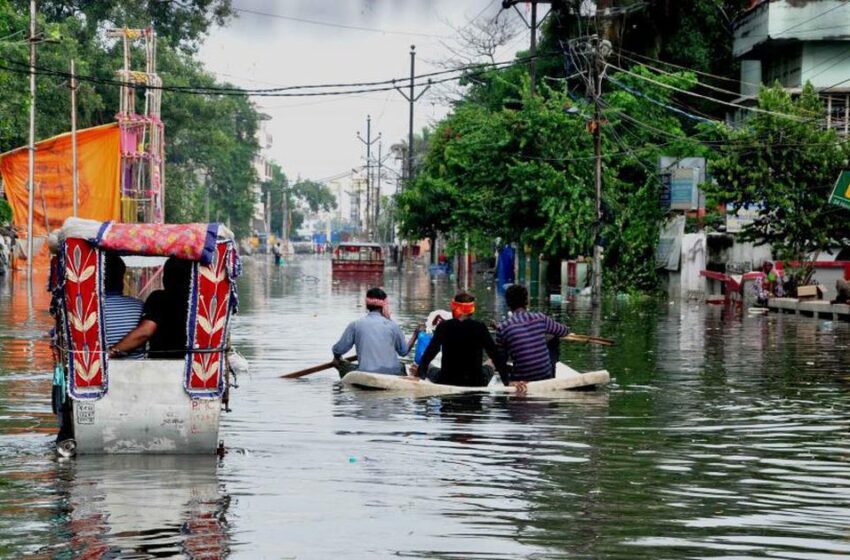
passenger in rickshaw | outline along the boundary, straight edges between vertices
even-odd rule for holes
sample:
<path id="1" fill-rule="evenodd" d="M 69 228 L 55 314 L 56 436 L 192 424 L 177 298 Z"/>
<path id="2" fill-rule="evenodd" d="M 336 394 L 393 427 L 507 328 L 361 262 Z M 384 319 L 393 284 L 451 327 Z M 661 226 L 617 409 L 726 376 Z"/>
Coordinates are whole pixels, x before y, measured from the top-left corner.
<path id="1" fill-rule="evenodd" d="M 105 260 L 104 291 L 104 306 L 105 332 L 107 347 L 112 347 L 138 326 L 142 315 L 144 303 L 140 299 L 123 295 L 126 266 L 121 257 L 113 253 L 107 253 Z M 138 350 L 128 354 L 128 357 L 138 359 L 144 357 L 143 352 Z"/>
<path id="2" fill-rule="evenodd" d="M 154 359 L 184 359 L 186 352 L 186 327 L 192 262 L 170 257 L 163 267 L 163 289 L 152 292 L 145 302 L 139 325 L 109 349 L 109 357 L 124 356 L 148 343 L 148 357 Z"/>

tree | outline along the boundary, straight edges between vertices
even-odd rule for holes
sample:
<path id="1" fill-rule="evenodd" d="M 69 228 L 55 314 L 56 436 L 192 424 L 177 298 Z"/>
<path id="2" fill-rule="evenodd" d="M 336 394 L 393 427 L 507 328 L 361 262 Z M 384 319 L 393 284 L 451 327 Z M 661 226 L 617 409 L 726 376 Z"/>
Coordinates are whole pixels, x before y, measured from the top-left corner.
<path id="1" fill-rule="evenodd" d="M 813 252 L 846 243 L 848 232 L 846 211 L 829 204 L 828 199 L 837 177 L 847 164 L 850 148 L 847 142 L 839 139 L 834 129 L 822 128 L 823 106 L 811 84 L 807 84 L 796 99 L 778 85 L 761 89 L 758 99 L 759 112 L 749 116 L 740 127 L 723 130 L 723 143 L 709 166 L 713 181 L 703 186 L 710 203 L 759 206 L 759 218 L 739 235 L 742 239 L 772 245 L 776 257 L 784 260 L 803 261 Z"/>
<path id="2" fill-rule="evenodd" d="M 166 86 L 200 86 L 210 88 L 228 86 L 219 82 L 192 55 L 211 25 L 224 23 L 231 14 L 230 0 L 188 0 L 177 2 L 156 2 L 144 0 L 115 1 L 43 0 L 39 2 L 38 30 L 52 40 L 38 44 L 38 65 L 59 72 L 67 72 L 69 57 L 75 57 L 78 75 L 92 77 L 95 82 L 81 81 L 78 91 L 78 126 L 82 128 L 112 122 L 118 105 L 118 87 L 105 81 L 115 79 L 114 71 L 122 65 L 122 45 L 103 39 L 103 28 L 153 25 L 158 34 L 157 51 L 158 71 Z M 247 97 L 164 91 L 161 117 L 166 126 L 166 174 L 165 211 L 168 222 L 204 221 L 208 208 L 210 218 L 229 222 L 238 235 L 247 233 L 254 202 L 252 188 L 257 182 L 252 162 L 259 148 L 255 137 L 259 116 Z M 0 42 L 0 56 L 9 70 L 0 71 L 0 153 L 27 143 L 28 117 L 28 15 L 26 0 L 0 0 L 0 37 L 9 38 Z M 36 137 L 42 139 L 70 130 L 70 99 L 65 78 L 49 75 L 38 75 Z"/>
<path id="3" fill-rule="evenodd" d="M 399 197 L 399 216 L 402 232 L 411 238 L 445 234 L 451 251 L 458 251 L 467 238 L 481 250 L 489 250 L 495 238 L 516 242 L 552 259 L 590 254 L 593 244 L 592 231 L 596 218 L 592 137 L 587 128 L 590 109 L 585 102 L 541 84 L 536 98 L 529 98 L 527 78 L 521 81 L 516 101 L 502 103 L 491 91 L 483 92 L 491 102 L 462 102 L 435 130 L 427 157 L 414 183 Z M 607 281 L 619 287 L 650 289 L 657 283 L 653 257 L 662 215 L 658 206 L 659 180 L 654 166 L 659 155 L 698 155 L 701 146 L 688 137 L 678 118 L 657 104 L 619 87 L 606 94 L 603 133 L 604 160 L 603 201 L 607 217 L 603 225 Z M 688 73 L 657 78 L 680 88 L 692 87 L 694 77 Z M 669 100 L 669 90 L 657 87 L 646 90 L 647 96 L 660 103 Z M 639 87 L 629 75 L 613 75 L 612 79 L 630 89 Z M 638 115 L 654 124 L 649 128 L 631 123 L 623 115 Z"/>
<path id="4" fill-rule="evenodd" d="M 335 197 L 329 188 L 324 184 L 310 180 L 300 180 L 292 186 L 292 191 L 295 197 L 301 200 L 312 213 L 317 213 L 321 211 L 329 212 L 337 208 Z"/>

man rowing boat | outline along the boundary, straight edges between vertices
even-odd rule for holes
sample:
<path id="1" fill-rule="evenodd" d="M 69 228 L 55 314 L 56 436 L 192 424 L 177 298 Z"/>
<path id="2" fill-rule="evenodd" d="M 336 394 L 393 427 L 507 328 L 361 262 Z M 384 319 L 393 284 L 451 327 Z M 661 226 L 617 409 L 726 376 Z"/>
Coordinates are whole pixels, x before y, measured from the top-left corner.
<path id="1" fill-rule="evenodd" d="M 436 383 L 459 386 L 478 387 L 487 385 L 490 376 L 482 365 L 483 351 L 491 358 L 505 385 L 510 384 L 510 379 L 505 361 L 499 353 L 487 328 L 482 322 L 472 319 L 475 309 L 475 297 L 462 291 L 454 297 L 451 305 L 453 318 L 439 323 L 418 367 L 412 366 L 412 373 L 422 378 L 429 378 Z M 442 363 L 440 369 L 429 375 L 429 367 L 432 361 L 442 349 Z"/>
<path id="2" fill-rule="evenodd" d="M 405 342 L 401 329 L 391 318 L 387 295 L 381 288 L 372 288 L 366 292 L 365 302 L 368 312 L 366 316 L 349 324 L 338 341 L 332 348 L 335 366 L 339 369 L 341 374 L 348 373 L 342 369 L 350 364 L 342 361 L 342 355 L 349 351 L 352 347 L 356 346 L 359 363 L 357 367 L 360 371 L 404 376 L 405 372 L 398 357 L 407 355 L 410 348 Z"/>
<path id="3" fill-rule="evenodd" d="M 496 343 L 513 363 L 511 378 L 516 381 L 527 382 L 553 378 L 560 339 L 569 333 L 569 328 L 554 321 L 544 313 L 527 311 L 529 298 L 527 289 L 523 285 L 515 284 L 508 287 L 505 293 L 505 299 L 512 315 L 497 326 Z"/>

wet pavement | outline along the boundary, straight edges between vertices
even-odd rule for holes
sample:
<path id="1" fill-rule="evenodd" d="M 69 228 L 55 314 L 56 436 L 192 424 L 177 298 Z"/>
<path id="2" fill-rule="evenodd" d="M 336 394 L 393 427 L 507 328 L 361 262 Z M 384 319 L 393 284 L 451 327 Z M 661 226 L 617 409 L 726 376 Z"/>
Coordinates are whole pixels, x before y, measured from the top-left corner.
<path id="1" fill-rule="evenodd" d="M 281 268 L 249 258 L 240 285 L 241 310 L 233 326 L 233 342 L 252 363 L 251 375 L 241 378 L 220 432 L 230 452 L 222 459 L 199 457 L 86 457 L 57 463 L 51 447 L 55 421 L 50 412 L 51 357 L 44 332 L 51 327 L 41 280 L 33 288 L 31 313 L 25 284 L 0 276 L 0 557 L 5 558 L 594 558 L 850 558 L 849 325 L 790 316 L 741 316 L 727 309 L 655 299 L 613 301 L 596 317 L 583 302 L 547 309 L 579 331 L 617 339 L 613 349 L 564 343 L 561 358 L 580 370 L 608 368 L 614 383 L 602 391 L 539 399 L 480 396 L 415 399 L 341 389 L 332 370 L 291 382 L 277 375 L 329 360 L 329 349 L 348 322 L 360 316 L 367 282 L 332 282 L 328 260 L 303 256 Z M 422 268 L 402 275 L 389 270 L 383 280 L 393 302 L 393 313 L 407 334 L 436 306 L 446 307 L 453 291 L 446 277 L 431 281 Z M 497 293 L 479 283 L 480 316 L 488 321 L 505 313 Z"/>

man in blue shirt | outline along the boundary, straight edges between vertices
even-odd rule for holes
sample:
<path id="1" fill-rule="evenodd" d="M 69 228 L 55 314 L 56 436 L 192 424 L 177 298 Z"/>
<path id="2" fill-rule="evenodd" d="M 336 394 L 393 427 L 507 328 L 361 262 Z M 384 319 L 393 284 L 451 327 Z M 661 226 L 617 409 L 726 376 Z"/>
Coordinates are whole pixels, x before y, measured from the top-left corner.
<path id="1" fill-rule="evenodd" d="M 113 253 L 107 253 L 105 260 L 106 270 L 104 276 L 104 293 L 103 310 L 105 322 L 105 333 L 108 349 L 116 344 L 138 325 L 142 314 L 143 302 L 136 298 L 123 295 L 126 266 L 121 257 Z M 129 357 L 138 359 L 143 357 L 143 353 L 140 351 L 129 354 Z"/>
<path id="2" fill-rule="evenodd" d="M 342 367 L 341 356 L 355 346 L 358 358 L 358 371 L 396 375 L 406 374 L 398 358 L 408 354 L 409 348 L 398 325 L 390 319 L 389 306 L 386 293 L 381 288 L 371 288 L 366 295 L 366 305 L 368 312 L 366 316 L 349 324 L 339 340 L 332 348 L 335 363 L 342 374 L 347 373 Z"/>

